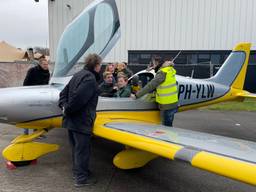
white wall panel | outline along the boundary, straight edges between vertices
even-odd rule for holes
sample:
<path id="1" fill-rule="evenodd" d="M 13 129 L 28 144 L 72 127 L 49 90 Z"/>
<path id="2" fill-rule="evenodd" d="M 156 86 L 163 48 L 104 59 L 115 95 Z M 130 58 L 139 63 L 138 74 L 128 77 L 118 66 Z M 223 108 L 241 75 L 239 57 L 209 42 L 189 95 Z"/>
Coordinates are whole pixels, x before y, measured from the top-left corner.
<path id="1" fill-rule="evenodd" d="M 237 42 L 244 41 L 249 41 L 253 43 L 253 49 L 256 48 L 256 0 L 116 0 L 119 12 L 121 25 L 121 37 L 115 47 L 106 58 L 105 61 L 127 61 L 128 50 L 220 50 L 230 50 Z M 50 43 L 51 58 L 54 60 L 57 44 L 61 34 L 68 23 L 83 10 L 84 7 L 89 4 L 92 0 L 57 0 L 55 1 L 49 1 L 49 21 Z M 68 9 L 67 4 L 72 7 Z"/>

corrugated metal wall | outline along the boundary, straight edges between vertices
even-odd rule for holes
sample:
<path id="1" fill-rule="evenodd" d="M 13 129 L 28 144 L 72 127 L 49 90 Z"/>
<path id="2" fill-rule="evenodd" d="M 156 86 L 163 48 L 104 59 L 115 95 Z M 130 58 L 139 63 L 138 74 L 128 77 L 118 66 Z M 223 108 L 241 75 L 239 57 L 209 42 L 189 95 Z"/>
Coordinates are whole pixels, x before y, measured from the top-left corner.
<path id="1" fill-rule="evenodd" d="M 256 49 L 256 0 L 116 0 L 120 16 L 121 28 L 121 38 L 115 47 L 104 61 L 127 61 L 128 54 L 128 50 L 220 50 L 230 50 L 237 42 L 244 41 L 249 41 L 253 43 L 253 49 Z M 65 27 L 75 16 L 79 14 L 84 7 L 89 4 L 92 0 L 61 0 L 49 1 L 49 19 L 50 41 L 51 60 L 54 60 L 54 56 L 59 38 Z"/>

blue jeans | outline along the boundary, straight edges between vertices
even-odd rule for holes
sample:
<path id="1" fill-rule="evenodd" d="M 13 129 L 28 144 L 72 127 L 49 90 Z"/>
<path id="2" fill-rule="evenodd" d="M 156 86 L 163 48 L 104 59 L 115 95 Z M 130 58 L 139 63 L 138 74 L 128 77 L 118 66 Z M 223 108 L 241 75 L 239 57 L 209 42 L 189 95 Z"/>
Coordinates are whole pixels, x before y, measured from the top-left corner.
<path id="1" fill-rule="evenodd" d="M 162 110 L 161 112 L 161 116 L 162 124 L 166 126 L 171 126 L 172 128 L 173 124 L 174 115 L 177 111 L 177 108 L 173 109 L 167 110 Z"/>
<path id="2" fill-rule="evenodd" d="M 29 133 L 29 129 L 24 129 L 24 135 L 28 135 Z"/>

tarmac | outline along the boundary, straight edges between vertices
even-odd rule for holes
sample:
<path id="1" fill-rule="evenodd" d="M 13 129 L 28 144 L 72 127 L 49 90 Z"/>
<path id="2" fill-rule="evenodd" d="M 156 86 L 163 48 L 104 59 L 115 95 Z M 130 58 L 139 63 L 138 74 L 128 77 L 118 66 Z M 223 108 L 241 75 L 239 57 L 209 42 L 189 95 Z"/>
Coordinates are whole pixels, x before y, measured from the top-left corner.
<path id="1" fill-rule="evenodd" d="M 60 150 L 40 158 L 36 165 L 25 166 L 12 170 L 6 169 L 4 158 L 0 158 L 0 192 L 33 191 L 39 192 L 44 191 L 50 192 L 55 191 L 67 192 L 72 191 L 105 192 L 142 192 L 146 191 L 151 192 L 168 192 L 172 191 L 179 192 L 214 192 L 218 191 L 227 192 L 256 192 L 256 187 L 246 184 L 195 168 L 186 163 L 175 161 L 170 161 L 160 157 L 150 162 L 144 167 L 139 169 L 126 171 L 116 168 L 112 163 L 113 157 L 124 147 L 119 144 L 99 138 L 93 138 L 93 148 L 91 160 L 91 168 L 98 179 L 97 185 L 77 189 L 73 185 L 73 181 L 71 171 L 71 154 L 65 129 L 54 129 L 47 134 L 47 138 L 41 141 L 43 142 L 56 143 L 61 145 Z M 237 138 L 244 139 L 256 142 L 255 112 L 231 112 L 200 110 L 191 111 L 180 113 L 175 116 L 174 126 L 181 128 L 210 133 Z M 10 125 L 0 124 L 0 150 L 2 151 L 10 142 L 14 138 L 19 134 L 22 134 L 23 130 Z"/>

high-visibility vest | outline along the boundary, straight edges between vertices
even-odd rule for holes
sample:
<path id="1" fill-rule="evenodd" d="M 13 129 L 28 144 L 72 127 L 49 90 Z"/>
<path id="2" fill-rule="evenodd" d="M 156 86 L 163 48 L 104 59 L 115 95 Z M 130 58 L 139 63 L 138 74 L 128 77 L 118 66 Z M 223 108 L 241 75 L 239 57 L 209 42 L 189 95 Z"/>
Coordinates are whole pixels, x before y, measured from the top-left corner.
<path id="1" fill-rule="evenodd" d="M 164 82 L 159 85 L 156 90 L 156 102 L 160 104 L 170 104 L 178 102 L 178 94 L 176 80 L 175 76 L 176 74 L 176 70 L 172 67 L 168 66 L 160 69 L 162 72 L 166 73 L 166 77 Z"/>

